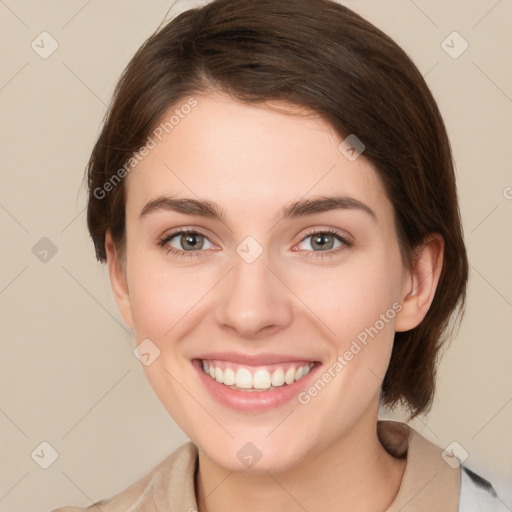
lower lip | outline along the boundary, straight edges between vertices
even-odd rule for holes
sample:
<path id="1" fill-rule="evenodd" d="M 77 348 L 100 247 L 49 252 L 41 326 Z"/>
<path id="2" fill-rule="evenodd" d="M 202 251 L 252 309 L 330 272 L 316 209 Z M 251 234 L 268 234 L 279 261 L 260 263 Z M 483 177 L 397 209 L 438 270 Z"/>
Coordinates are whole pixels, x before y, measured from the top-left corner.
<path id="1" fill-rule="evenodd" d="M 289 385 L 285 385 L 270 391 L 239 391 L 228 387 L 217 382 L 209 376 L 204 373 L 202 361 L 195 359 L 192 362 L 199 374 L 201 380 L 213 397 L 221 403 L 231 408 L 245 412 L 258 412 L 267 410 L 278 407 L 296 398 L 303 389 L 308 386 L 320 364 L 316 363 L 307 375 Z"/>

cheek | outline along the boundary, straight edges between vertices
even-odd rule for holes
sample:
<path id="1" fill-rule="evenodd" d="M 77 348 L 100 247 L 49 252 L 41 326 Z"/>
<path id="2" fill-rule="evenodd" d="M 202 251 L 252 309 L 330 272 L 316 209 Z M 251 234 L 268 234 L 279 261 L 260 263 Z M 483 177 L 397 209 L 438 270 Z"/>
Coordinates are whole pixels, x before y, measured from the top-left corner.
<path id="1" fill-rule="evenodd" d="M 176 337 L 174 330 L 201 299 L 208 287 L 208 276 L 203 272 L 204 276 L 200 277 L 196 267 L 180 267 L 162 264 L 149 261 L 142 255 L 138 258 L 134 255 L 131 268 L 128 275 L 129 279 L 130 297 L 137 341 L 144 337 L 159 340 L 168 336 Z"/>
<path id="2" fill-rule="evenodd" d="M 333 436 L 338 428 L 346 427 L 368 408 L 379 394 L 389 363 L 393 346 L 395 317 L 401 307 L 393 291 L 395 284 L 392 280 L 379 280 L 379 274 L 367 272 L 363 275 L 347 274 L 344 279 L 332 280 L 329 287 L 311 286 L 304 300 L 327 326 L 326 339 L 330 346 L 329 357 L 317 379 L 299 398 L 299 402 L 304 405 L 311 417 L 318 418 L 318 428 L 325 431 L 325 414 L 328 414 Z"/>
<path id="3" fill-rule="evenodd" d="M 356 338 L 359 334 L 377 323 L 378 331 L 388 331 L 392 329 L 396 312 L 392 305 L 399 299 L 400 287 L 401 267 L 399 263 L 382 257 L 371 261 L 367 260 L 354 264 L 327 269 L 317 268 L 308 273 L 302 272 L 290 277 L 295 284 L 294 291 L 326 328 L 325 332 L 329 339 L 335 339 L 339 348 L 343 349 L 347 341 Z M 388 313 L 384 320 L 385 325 L 382 325 L 381 317 Z"/>
<path id="4" fill-rule="evenodd" d="M 352 398 L 366 396 L 371 397 L 377 392 L 387 369 L 393 345 L 395 318 L 401 307 L 399 300 L 401 269 L 400 256 L 388 254 L 386 259 L 383 255 L 372 260 L 360 261 L 356 264 L 329 270 L 320 269 L 315 279 L 314 273 L 301 277 L 295 290 L 297 294 L 314 314 L 316 324 L 321 327 L 330 345 L 328 369 L 336 360 L 339 364 L 330 369 L 337 383 L 331 389 L 333 402 L 339 403 L 339 393 L 347 397 L 346 404 L 352 403 Z"/>
<path id="5" fill-rule="evenodd" d="M 132 267 L 128 270 L 130 294 L 136 344 L 148 339 L 158 348 L 158 355 L 151 364 L 142 366 L 147 379 L 156 395 L 179 426 L 186 431 L 189 427 L 188 411 L 194 410 L 195 405 L 183 388 L 191 390 L 192 384 L 186 380 L 191 376 L 182 369 L 189 364 L 182 352 L 182 339 L 197 321 L 197 315 L 201 313 L 201 297 L 212 286 L 203 281 L 192 268 L 172 268 L 168 265 L 156 265 L 154 261 L 148 261 L 143 254 L 133 254 L 131 259 Z"/>

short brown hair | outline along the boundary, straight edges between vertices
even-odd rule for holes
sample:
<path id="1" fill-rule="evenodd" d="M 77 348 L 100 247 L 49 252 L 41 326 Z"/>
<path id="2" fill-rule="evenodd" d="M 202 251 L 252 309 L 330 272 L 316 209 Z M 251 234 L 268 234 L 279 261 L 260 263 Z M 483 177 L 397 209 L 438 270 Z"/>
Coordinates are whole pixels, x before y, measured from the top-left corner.
<path id="1" fill-rule="evenodd" d="M 269 100 L 287 101 L 320 114 L 344 138 L 353 133 L 365 144 L 364 157 L 374 164 L 394 207 L 397 231 L 404 264 L 410 268 L 415 252 L 431 233 L 440 233 L 445 241 L 443 267 L 435 296 L 426 317 L 415 329 L 395 334 L 392 357 L 382 385 L 381 402 L 392 408 L 400 402 L 409 409 L 411 418 L 430 409 L 434 394 L 437 361 L 452 314 L 458 310 L 460 320 L 464 310 L 468 265 L 462 230 L 451 151 L 444 124 L 436 103 L 421 74 L 407 55 L 391 38 L 348 8 L 329 0 L 216 0 L 202 7 L 186 11 L 158 29 L 141 47 L 126 68 L 117 86 L 100 135 L 94 147 L 87 168 L 89 195 L 87 222 L 98 260 L 106 262 L 105 233 L 110 230 L 117 249 L 122 255 L 125 236 L 125 187 L 123 182 L 107 187 L 116 173 L 142 146 L 167 109 L 191 93 L 218 90 L 247 103 L 263 103 Z"/>

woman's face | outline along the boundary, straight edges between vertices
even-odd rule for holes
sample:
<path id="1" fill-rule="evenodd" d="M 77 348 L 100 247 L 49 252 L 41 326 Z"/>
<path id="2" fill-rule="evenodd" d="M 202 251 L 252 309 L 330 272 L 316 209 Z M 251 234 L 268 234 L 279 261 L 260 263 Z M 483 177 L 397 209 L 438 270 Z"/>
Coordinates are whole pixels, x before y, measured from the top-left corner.
<path id="1" fill-rule="evenodd" d="M 143 368 L 157 396 L 180 427 L 206 455 L 231 471 L 275 471 L 290 468 L 340 439 L 361 421 L 375 421 L 381 384 L 389 362 L 396 322 L 400 322 L 401 302 L 410 286 L 410 276 L 402 266 L 391 204 L 376 171 L 364 157 L 338 148 L 342 140 L 325 121 L 248 105 L 217 94 L 193 95 L 198 104 L 191 109 L 174 105 L 164 119 L 179 111 L 172 126 L 126 178 L 126 296 L 119 287 L 115 297 L 126 322 L 134 329 L 137 344 L 141 344 Z M 213 367 L 212 373 L 229 384 L 219 383 L 203 371 L 203 360 Z M 263 390 L 234 390 L 232 381 L 241 386 L 258 386 Z M 313 203 L 327 196 L 336 200 Z M 291 111 L 299 108 L 277 102 Z M 301 377 L 300 367 L 311 370 Z M 184 229 L 194 233 L 178 235 Z"/>

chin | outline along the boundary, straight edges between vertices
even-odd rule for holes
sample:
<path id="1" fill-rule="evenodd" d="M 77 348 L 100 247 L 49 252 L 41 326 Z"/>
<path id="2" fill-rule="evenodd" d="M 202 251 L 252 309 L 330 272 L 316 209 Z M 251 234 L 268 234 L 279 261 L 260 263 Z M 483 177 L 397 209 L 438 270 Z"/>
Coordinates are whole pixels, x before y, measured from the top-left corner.
<path id="1" fill-rule="evenodd" d="M 244 440 L 240 438 L 214 444 L 207 440 L 203 443 L 194 441 L 201 451 L 216 464 L 232 472 L 252 474 L 277 473 L 290 470 L 297 466 L 307 455 L 310 447 L 300 445 L 300 439 L 295 442 L 290 436 L 286 442 L 282 439 L 257 441 L 256 439 L 250 440 L 250 436 L 246 436 Z"/>

